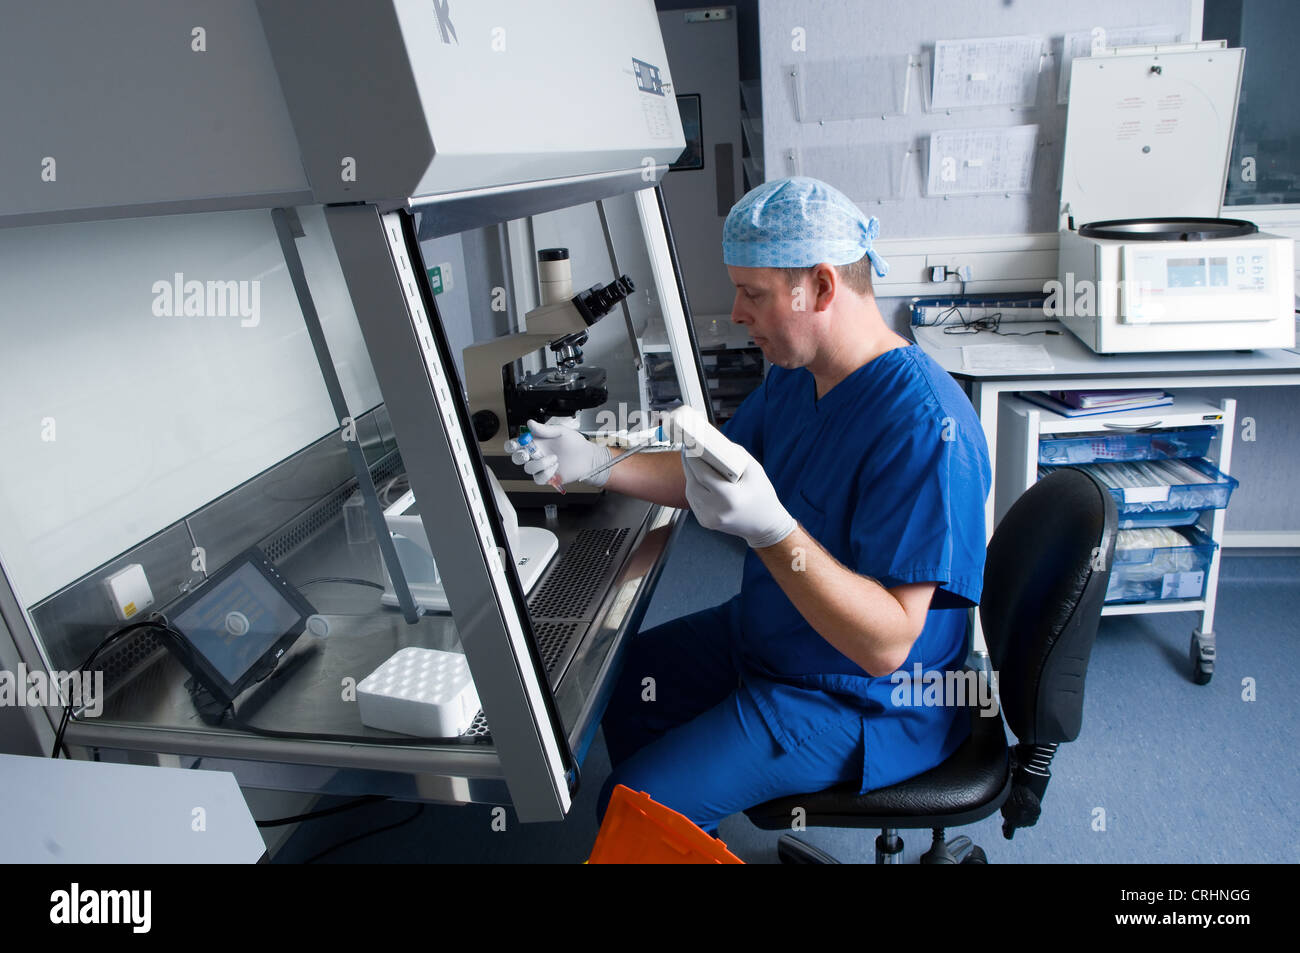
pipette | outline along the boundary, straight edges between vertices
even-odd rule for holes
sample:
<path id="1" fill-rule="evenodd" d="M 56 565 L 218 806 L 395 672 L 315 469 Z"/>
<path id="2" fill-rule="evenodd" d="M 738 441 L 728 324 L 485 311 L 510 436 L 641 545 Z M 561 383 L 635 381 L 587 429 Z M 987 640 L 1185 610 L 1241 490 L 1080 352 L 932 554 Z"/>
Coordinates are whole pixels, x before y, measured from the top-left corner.
<path id="1" fill-rule="evenodd" d="M 521 464 L 531 459 L 539 459 L 544 455 L 531 434 L 526 429 L 521 431 L 518 438 L 507 440 L 505 444 L 505 450 L 512 454 L 512 461 L 517 464 Z M 563 483 L 557 472 L 546 482 L 562 494 L 567 494 Z"/>
<path id="2" fill-rule="evenodd" d="M 610 469 L 621 461 L 644 450 L 657 446 L 667 449 L 671 446 L 666 443 L 662 425 L 642 430 L 630 432 L 622 431 L 612 434 L 604 434 L 605 441 L 628 448 L 624 453 L 614 456 L 610 460 L 579 478 L 581 483 Z"/>
<path id="3" fill-rule="evenodd" d="M 656 445 L 652 443 L 645 443 L 626 450 L 625 452 L 613 457 L 607 462 L 585 474 L 579 478 L 579 482 L 583 482 L 608 470 L 620 462 L 627 458 Z"/>
<path id="4" fill-rule="evenodd" d="M 627 434 L 625 439 L 631 449 L 579 478 L 583 482 L 609 469 L 622 460 L 650 447 L 659 446 L 684 447 L 690 455 L 700 457 L 718 473 L 732 482 L 739 481 L 746 467 L 746 459 L 743 451 L 712 426 L 703 415 L 688 406 L 680 406 L 673 410 L 660 426 Z"/>

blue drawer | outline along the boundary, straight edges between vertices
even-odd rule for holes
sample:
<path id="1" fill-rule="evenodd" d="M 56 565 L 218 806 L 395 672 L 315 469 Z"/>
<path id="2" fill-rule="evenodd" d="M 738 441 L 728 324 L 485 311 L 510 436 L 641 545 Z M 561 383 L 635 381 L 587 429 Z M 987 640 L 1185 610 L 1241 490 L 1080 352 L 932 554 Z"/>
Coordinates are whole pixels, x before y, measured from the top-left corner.
<path id="1" fill-rule="evenodd" d="M 1107 486 L 1116 501 L 1121 518 L 1152 513 L 1164 513 L 1225 508 L 1238 483 L 1237 479 L 1222 473 L 1205 459 L 1169 459 L 1165 460 L 1076 464 L 1074 468 L 1091 473 Z M 1044 476 L 1058 467 L 1039 466 L 1039 476 Z"/>
<path id="2" fill-rule="evenodd" d="M 1162 526 L 1169 527 L 1185 526 L 1196 523 L 1200 515 L 1199 511 L 1185 510 L 1148 513 L 1137 513 L 1121 516 L 1119 520 L 1119 529 L 1145 528 Z"/>
<path id="3" fill-rule="evenodd" d="M 1163 546 L 1129 545 L 1140 532 L 1120 531 L 1104 602 L 1108 604 L 1203 598 L 1209 571 L 1217 545 L 1205 532 L 1194 526 L 1168 531 L 1182 538 L 1180 544 Z"/>
<path id="4" fill-rule="evenodd" d="M 1211 425 L 1144 432 L 1109 432 L 1042 439 L 1039 443 L 1039 463 L 1046 465 L 1073 465 L 1100 462 L 1117 462 L 1150 460 L 1170 458 L 1197 458 L 1206 456 L 1217 429 Z"/>

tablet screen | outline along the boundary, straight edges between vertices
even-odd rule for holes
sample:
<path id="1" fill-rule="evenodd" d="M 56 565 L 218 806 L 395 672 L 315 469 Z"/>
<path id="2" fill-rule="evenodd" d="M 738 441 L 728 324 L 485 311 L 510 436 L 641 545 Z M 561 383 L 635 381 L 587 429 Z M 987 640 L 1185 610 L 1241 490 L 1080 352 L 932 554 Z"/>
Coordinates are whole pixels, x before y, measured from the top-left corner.
<path id="1" fill-rule="evenodd" d="M 195 603 L 173 618 L 173 625 L 185 635 L 191 644 L 224 679 L 233 686 L 301 620 L 300 612 L 252 563 L 245 563 L 225 578 L 216 582 Z"/>

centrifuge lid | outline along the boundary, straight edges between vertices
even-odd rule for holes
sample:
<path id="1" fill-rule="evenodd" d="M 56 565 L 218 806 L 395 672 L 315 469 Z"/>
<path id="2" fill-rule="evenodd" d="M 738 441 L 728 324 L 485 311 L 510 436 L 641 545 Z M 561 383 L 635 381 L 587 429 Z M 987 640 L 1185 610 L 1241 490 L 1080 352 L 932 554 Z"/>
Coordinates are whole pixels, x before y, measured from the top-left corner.
<path id="1" fill-rule="evenodd" d="M 1088 223 L 1078 228 L 1080 237 L 1136 242 L 1179 241 L 1198 241 L 1242 237 L 1257 233 L 1258 229 L 1255 224 L 1244 220 L 1213 218 L 1180 217 L 1151 218 L 1112 220 Z"/>
<path id="2" fill-rule="evenodd" d="M 1140 218 L 1217 217 L 1221 208 L 1230 155 L 1244 50 L 1203 43 L 1196 48 L 1154 52 L 1125 52 L 1120 48 L 1073 60 L 1062 171 L 1061 207 L 1070 214 L 1076 227 L 1086 223 Z"/>

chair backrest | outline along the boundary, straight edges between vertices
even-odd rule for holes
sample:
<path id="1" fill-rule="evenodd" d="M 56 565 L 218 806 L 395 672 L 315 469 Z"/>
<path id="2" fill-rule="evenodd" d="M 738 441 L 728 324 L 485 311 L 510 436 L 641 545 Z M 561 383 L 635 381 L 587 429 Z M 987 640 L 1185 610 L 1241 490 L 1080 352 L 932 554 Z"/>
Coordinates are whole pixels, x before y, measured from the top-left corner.
<path id="1" fill-rule="evenodd" d="M 1100 483 L 1084 471 L 1066 468 L 1056 471 L 1034 484 L 1015 502 L 999 524 L 988 547 L 980 613 L 991 662 L 998 675 L 999 699 L 1008 725 L 1022 744 L 1050 744 L 1075 740 L 1080 731 L 1086 671 L 1108 583 L 1118 523 L 1116 502 Z"/>

